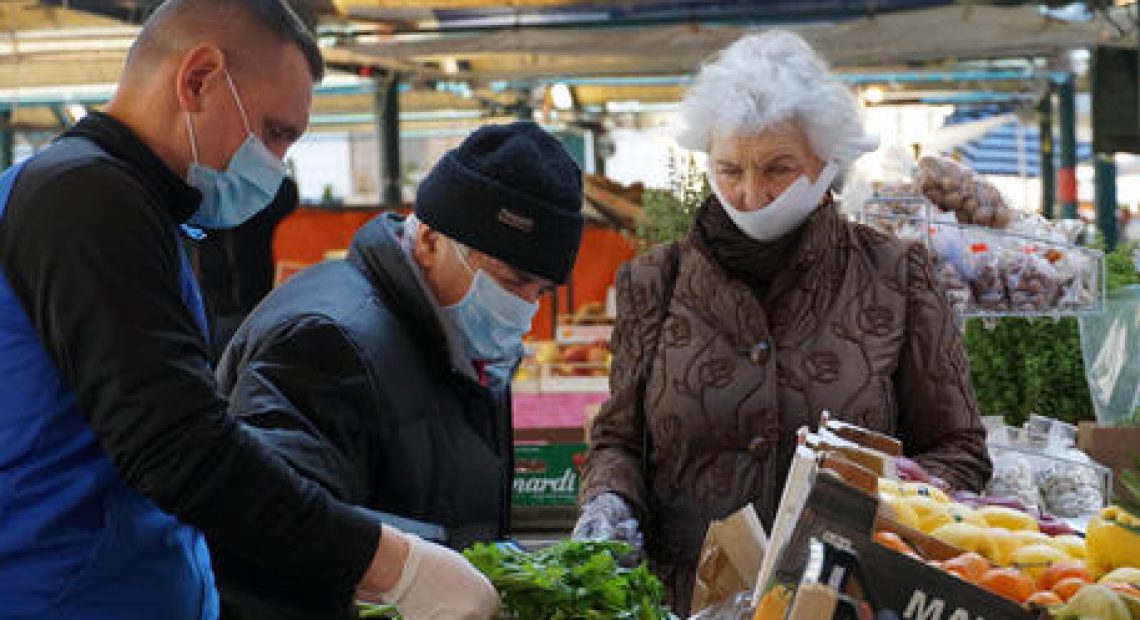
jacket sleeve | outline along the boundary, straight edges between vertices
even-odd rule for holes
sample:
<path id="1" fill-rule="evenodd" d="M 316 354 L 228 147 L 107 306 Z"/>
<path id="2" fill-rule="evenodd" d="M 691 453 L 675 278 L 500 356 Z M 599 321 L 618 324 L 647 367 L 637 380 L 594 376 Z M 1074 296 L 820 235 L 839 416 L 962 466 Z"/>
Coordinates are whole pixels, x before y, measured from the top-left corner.
<path id="1" fill-rule="evenodd" d="M 207 361 L 203 335 L 181 297 L 179 243 L 172 227 L 133 177 L 111 164 L 103 162 L 70 168 L 43 185 L 26 188 L 16 204 L 14 195 L 0 235 L 0 263 L 49 354 L 76 396 L 79 411 L 92 427 L 103 450 L 125 480 L 166 511 L 259 563 L 336 588 L 353 587 L 367 569 L 379 541 L 379 524 L 346 505 L 334 501 L 317 485 L 302 479 L 229 416 Z"/>
<path id="2" fill-rule="evenodd" d="M 255 435 L 301 475 L 318 483 L 338 499 L 356 504 L 366 503 L 373 486 L 372 473 L 377 470 L 369 460 L 374 451 L 370 446 L 371 438 L 377 436 L 373 427 L 375 391 L 363 357 L 355 345 L 339 326 L 326 317 L 302 315 L 276 327 L 259 340 L 241 344 L 249 357 L 242 357 L 237 347 L 229 348 L 218 369 L 224 387 L 229 389 L 230 411 Z"/>
<path id="3" fill-rule="evenodd" d="M 899 433 L 908 454 L 934 475 L 940 476 L 956 488 L 980 491 L 989 480 L 992 470 L 963 342 L 944 292 L 935 281 L 930 256 L 923 246 L 916 244 L 909 248 L 907 255 L 907 314 L 905 339 L 896 377 L 899 412 Z"/>
<path id="4" fill-rule="evenodd" d="M 621 266 L 616 276 L 617 316 L 611 340 L 612 362 L 610 377 L 610 398 L 601 408 L 591 425 L 589 449 L 584 463 L 580 503 L 584 504 L 599 494 L 612 491 L 627 500 L 644 520 L 648 510 L 648 494 L 643 465 L 643 455 L 646 432 L 641 401 L 644 395 L 646 363 L 655 353 L 660 329 L 661 305 L 668 302 L 664 299 L 662 269 L 665 252 L 658 251 Z"/>

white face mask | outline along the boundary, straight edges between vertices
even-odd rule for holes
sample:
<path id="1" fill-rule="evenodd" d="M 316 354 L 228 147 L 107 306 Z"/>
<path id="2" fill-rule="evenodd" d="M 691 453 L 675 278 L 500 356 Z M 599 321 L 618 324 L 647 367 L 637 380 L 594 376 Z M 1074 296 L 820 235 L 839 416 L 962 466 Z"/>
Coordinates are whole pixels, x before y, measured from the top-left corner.
<path id="1" fill-rule="evenodd" d="M 715 176 L 711 166 L 707 173 L 712 190 L 738 228 L 746 235 L 757 241 L 773 241 L 789 233 L 801 225 L 817 207 L 832 182 L 839 172 L 839 166 L 833 162 L 829 162 L 820 173 L 815 183 L 811 183 L 806 175 L 802 175 L 766 206 L 754 211 L 741 211 L 725 199 L 716 184 Z"/>

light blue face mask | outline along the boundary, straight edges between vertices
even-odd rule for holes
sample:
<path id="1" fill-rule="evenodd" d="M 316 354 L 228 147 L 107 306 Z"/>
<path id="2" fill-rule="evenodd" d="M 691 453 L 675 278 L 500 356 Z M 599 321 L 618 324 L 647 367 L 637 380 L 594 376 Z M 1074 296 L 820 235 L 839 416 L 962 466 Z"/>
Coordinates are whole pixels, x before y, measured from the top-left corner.
<path id="1" fill-rule="evenodd" d="M 187 174 L 187 183 L 200 191 L 203 197 L 199 209 L 191 216 L 189 223 L 199 227 L 215 229 L 232 228 L 242 224 L 269 204 L 277 193 L 285 176 L 285 166 L 251 130 L 246 112 L 231 78 L 227 71 L 225 75 L 246 129 L 247 138 L 232 156 L 226 170 L 221 172 L 200 164 L 193 127 L 188 112 L 185 117 L 189 135 L 193 161 Z"/>
<path id="2" fill-rule="evenodd" d="M 484 271 L 473 269 L 457 245 L 453 241 L 453 246 L 468 270 L 474 273 L 474 279 L 466 295 L 458 303 L 443 308 L 446 315 L 465 340 L 464 349 L 472 359 L 487 361 L 505 361 L 519 355 L 523 336 L 530 330 L 532 321 L 538 309 L 538 304 L 527 301 L 502 287 L 497 281 Z"/>

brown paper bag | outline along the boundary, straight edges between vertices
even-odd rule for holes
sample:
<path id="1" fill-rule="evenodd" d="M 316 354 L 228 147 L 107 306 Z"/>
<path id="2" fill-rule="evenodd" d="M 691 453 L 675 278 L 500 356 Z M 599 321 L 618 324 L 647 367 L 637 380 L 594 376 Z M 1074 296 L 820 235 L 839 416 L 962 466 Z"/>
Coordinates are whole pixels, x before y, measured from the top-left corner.
<path id="1" fill-rule="evenodd" d="M 752 505 L 748 504 L 722 521 L 713 521 L 707 531 L 696 573 L 691 608 L 695 611 L 714 605 L 741 591 L 750 591 L 755 583 L 767 543 L 767 536 Z"/>

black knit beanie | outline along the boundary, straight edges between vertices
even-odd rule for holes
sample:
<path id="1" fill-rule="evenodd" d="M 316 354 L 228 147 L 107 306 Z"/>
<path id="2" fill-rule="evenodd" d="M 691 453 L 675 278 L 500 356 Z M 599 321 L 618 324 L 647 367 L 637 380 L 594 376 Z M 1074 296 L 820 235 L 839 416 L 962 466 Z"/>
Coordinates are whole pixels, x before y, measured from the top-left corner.
<path id="1" fill-rule="evenodd" d="M 575 262 L 581 240 L 584 221 L 582 214 L 582 176 L 579 168 L 558 140 L 532 122 L 517 122 L 505 125 L 491 125 L 480 128 L 444 156 L 421 183 L 417 192 L 415 212 L 417 218 L 442 234 L 526 272 L 563 284 L 567 281 Z"/>

